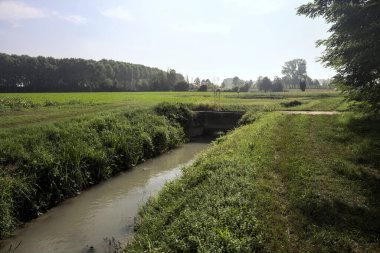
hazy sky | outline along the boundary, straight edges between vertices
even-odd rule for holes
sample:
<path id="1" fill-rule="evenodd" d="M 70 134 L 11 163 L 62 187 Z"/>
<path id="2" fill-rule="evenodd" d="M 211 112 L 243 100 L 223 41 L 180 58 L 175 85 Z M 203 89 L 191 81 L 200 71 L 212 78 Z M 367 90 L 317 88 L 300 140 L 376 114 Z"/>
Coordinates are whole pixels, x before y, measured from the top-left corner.
<path id="1" fill-rule="evenodd" d="M 163 69 L 172 68 L 190 77 L 198 76 L 213 79 L 219 77 L 219 82 L 226 77 L 238 76 L 244 79 L 255 79 L 259 76 L 270 76 L 281 75 L 281 68 L 284 62 L 296 58 L 307 59 L 309 76 L 313 78 L 329 78 L 335 73 L 323 67 L 321 63 L 315 62 L 324 48 L 315 48 L 315 40 L 327 37 L 328 26 L 321 20 L 312 20 L 302 16 L 296 16 L 296 7 L 310 0 L 126 0 L 30 0 L 18 1 L 0 0 L 0 52 L 14 54 L 27 54 L 33 56 L 73 57 L 99 60 L 103 58 L 142 64 Z"/>

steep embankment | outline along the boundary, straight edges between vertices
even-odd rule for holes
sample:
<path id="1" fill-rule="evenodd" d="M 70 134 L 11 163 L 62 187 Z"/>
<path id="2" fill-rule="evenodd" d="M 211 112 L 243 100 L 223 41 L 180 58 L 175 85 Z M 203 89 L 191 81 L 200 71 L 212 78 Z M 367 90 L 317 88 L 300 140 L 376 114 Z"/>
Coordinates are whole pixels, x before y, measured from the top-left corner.
<path id="1" fill-rule="evenodd" d="M 167 185 L 156 199 L 152 199 L 141 211 L 137 224 L 137 233 L 134 242 L 126 248 L 126 252 L 380 252 L 379 234 L 380 228 L 380 184 L 379 180 L 380 122 L 349 115 L 294 115 L 274 113 L 263 116 L 254 123 L 243 127 L 220 139 L 192 166 L 185 169 L 183 177 Z"/>
<path id="2" fill-rule="evenodd" d="M 183 127 L 149 110 L 130 110 L 125 113 L 108 113 L 51 124 L 43 124 L 34 126 L 0 131 L 0 238 L 7 235 L 18 224 L 35 217 L 68 197 L 74 196 L 84 189 L 103 180 L 144 160 L 162 153 L 183 143 L 185 138 Z"/>

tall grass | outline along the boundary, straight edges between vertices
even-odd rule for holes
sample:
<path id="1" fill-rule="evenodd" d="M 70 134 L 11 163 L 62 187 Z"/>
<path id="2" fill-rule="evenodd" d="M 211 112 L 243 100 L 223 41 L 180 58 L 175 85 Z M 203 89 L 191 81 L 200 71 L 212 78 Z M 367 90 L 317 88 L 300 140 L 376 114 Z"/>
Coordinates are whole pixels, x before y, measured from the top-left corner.
<path id="1" fill-rule="evenodd" d="M 137 220 L 135 241 L 126 248 L 125 252 L 380 252 L 380 201 L 379 167 L 380 141 L 380 121 L 357 117 L 350 114 L 329 116 L 285 115 L 278 113 L 262 113 L 258 119 L 250 115 L 241 124 L 254 123 L 242 126 L 230 134 L 219 139 L 190 167 L 184 169 L 183 177 L 166 185 L 157 198 L 152 199 L 141 210 Z"/>
<path id="2" fill-rule="evenodd" d="M 146 159 L 156 156 L 183 143 L 184 139 L 184 132 L 180 125 L 172 122 L 150 111 L 138 110 L 125 113 L 115 113 L 71 120 L 60 123 L 9 130 L 0 131 L 0 237 L 6 236 L 19 222 L 26 221 L 37 216 L 66 198 L 77 194 L 82 190 L 119 172 L 127 169 Z"/>

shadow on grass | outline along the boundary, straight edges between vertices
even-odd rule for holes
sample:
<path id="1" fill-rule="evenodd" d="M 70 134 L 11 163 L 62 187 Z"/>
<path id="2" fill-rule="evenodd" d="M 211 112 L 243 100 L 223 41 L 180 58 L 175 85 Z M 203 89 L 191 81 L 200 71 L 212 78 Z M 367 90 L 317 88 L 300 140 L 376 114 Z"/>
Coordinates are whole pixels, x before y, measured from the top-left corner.
<path id="1" fill-rule="evenodd" d="M 347 127 L 347 131 L 354 137 L 358 137 L 363 140 L 357 153 L 357 163 L 367 165 L 379 171 L 380 167 L 380 119 L 375 119 L 377 118 L 366 116 L 368 117 L 356 118 L 352 118 L 348 123 Z"/>
<path id="2" fill-rule="evenodd" d="M 335 230 L 343 233 L 347 232 L 360 233 L 370 242 L 374 242 L 379 240 L 380 226 L 380 119 L 366 116 L 353 117 L 344 123 L 337 123 L 334 133 L 332 143 L 339 143 L 339 147 L 335 151 L 337 154 L 343 150 L 341 155 L 337 156 L 331 167 L 338 177 L 336 178 L 346 187 L 335 190 L 342 192 L 344 197 L 340 198 L 317 193 L 312 191 L 303 200 L 300 207 L 306 218 L 311 220 L 316 226 Z M 350 189 L 353 184 L 355 188 Z M 362 200 L 357 199 L 358 195 Z"/>
<path id="3" fill-rule="evenodd" d="M 333 228 L 338 231 L 342 232 L 353 231 L 359 232 L 363 235 L 370 241 L 376 241 L 380 230 L 380 214 L 377 208 L 368 208 L 355 205 L 350 205 L 345 202 L 336 199 L 330 200 L 317 195 L 309 196 L 309 201 L 302 206 L 303 214 L 315 224 L 321 227 Z"/>

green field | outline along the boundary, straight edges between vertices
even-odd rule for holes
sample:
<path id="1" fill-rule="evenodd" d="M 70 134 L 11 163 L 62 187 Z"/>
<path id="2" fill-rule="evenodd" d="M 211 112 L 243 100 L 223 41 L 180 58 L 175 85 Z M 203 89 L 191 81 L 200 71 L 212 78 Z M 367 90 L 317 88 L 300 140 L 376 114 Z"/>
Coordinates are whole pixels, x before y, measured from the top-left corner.
<path id="1" fill-rule="evenodd" d="M 71 101 L 78 101 L 85 104 L 96 103 L 96 104 L 109 103 L 123 103 L 129 101 L 134 101 L 138 100 L 144 102 L 159 102 L 163 100 L 170 102 L 178 102 L 181 98 L 186 100 L 182 102 L 199 102 L 205 100 L 214 101 L 213 92 L 103 92 L 89 93 L 83 92 L 81 93 L 0 93 L 0 98 L 5 97 L 21 98 L 29 100 L 37 104 L 42 104 L 48 101 L 63 103 L 67 103 Z M 239 94 L 240 98 L 253 99 L 278 98 L 301 98 L 306 99 L 317 98 L 338 97 L 340 93 L 333 90 L 309 90 L 305 92 L 266 92 L 268 93 L 259 92 L 241 93 Z M 227 102 L 231 99 L 235 99 L 235 101 L 239 101 L 238 94 L 235 92 L 221 92 L 221 102 Z"/>
<path id="2" fill-rule="evenodd" d="M 347 109 L 347 105 L 338 92 L 327 90 L 313 90 L 305 92 L 261 93 L 223 93 L 215 98 L 213 92 L 149 92 L 141 93 L 137 92 L 133 93 L 65 93 L 16 93 L 0 94 L 0 128 L 11 128 L 42 123 L 56 122 L 70 118 L 102 112 L 108 112 L 140 108 L 150 108 L 161 102 L 173 102 L 214 105 L 220 109 L 245 110 L 255 108 L 259 110 L 334 110 L 343 111 Z M 281 103 L 293 101 L 296 100 L 302 103 L 300 106 L 287 108 L 281 105 Z"/>

